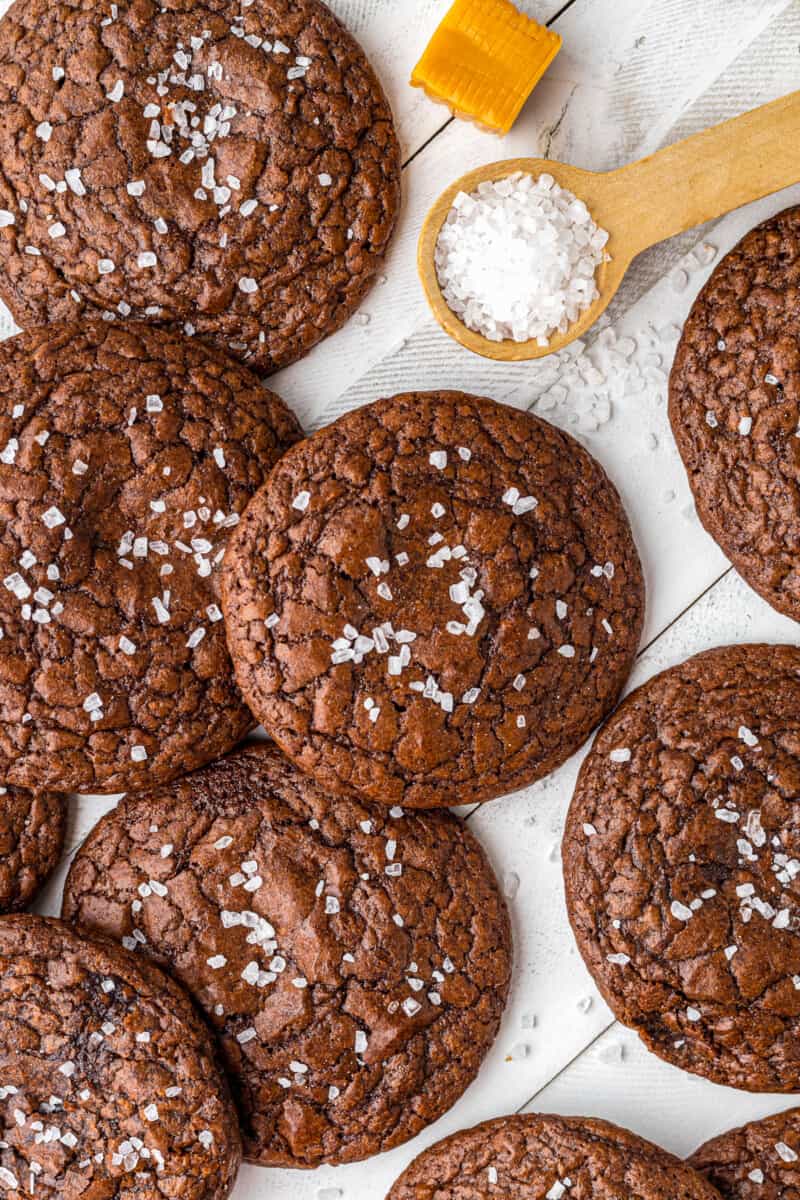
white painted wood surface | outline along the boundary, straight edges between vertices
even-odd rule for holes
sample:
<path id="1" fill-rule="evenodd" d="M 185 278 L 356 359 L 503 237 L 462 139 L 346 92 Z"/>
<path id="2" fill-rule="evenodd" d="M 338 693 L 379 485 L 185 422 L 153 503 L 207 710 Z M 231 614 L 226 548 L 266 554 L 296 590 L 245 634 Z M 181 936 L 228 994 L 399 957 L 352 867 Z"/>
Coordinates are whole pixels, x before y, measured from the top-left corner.
<path id="1" fill-rule="evenodd" d="M 473 165 L 518 154 L 548 155 L 598 170 L 610 168 L 800 86 L 800 4 L 795 0 L 577 0 L 554 22 L 566 45 L 513 132 L 502 141 L 449 117 L 406 84 L 408 73 L 449 0 L 331 0 L 336 12 L 360 38 L 381 74 L 395 109 L 406 158 L 404 212 L 385 278 L 362 306 L 369 323 L 355 321 L 302 362 L 276 376 L 273 384 L 311 425 L 324 423 L 346 409 L 404 388 L 454 387 L 477 391 L 537 412 L 575 432 L 611 473 L 631 513 L 647 576 L 650 603 L 642 651 L 630 686 L 699 650 L 733 640 L 797 641 L 797 626 L 771 611 L 735 574 L 697 521 L 666 418 L 665 387 L 677 330 L 710 268 L 706 244 L 723 253 L 755 222 L 800 197 L 799 186 L 649 252 L 635 264 L 610 314 L 614 335 L 637 340 L 621 395 L 611 395 L 611 419 L 592 429 L 596 388 L 571 389 L 566 401 L 548 409 L 546 392 L 566 366 L 547 358 L 535 364 L 506 365 L 484 362 L 452 344 L 430 318 L 415 274 L 415 242 L 426 208 L 450 180 Z M 681 1154 L 724 1127 L 788 1106 L 787 1097 L 752 1097 L 699 1081 L 660 1062 L 642 1048 L 636 1037 L 616 1023 L 593 987 L 574 945 L 564 910 L 558 849 L 563 820 L 583 753 L 535 787 L 475 811 L 469 819 L 511 892 L 517 962 L 512 997 L 500 1036 L 476 1083 L 450 1113 L 413 1143 L 366 1163 L 308 1173 L 243 1169 L 234 1200 L 315 1200 L 322 1189 L 340 1189 L 341 1200 L 379 1200 L 413 1155 L 447 1132 L 521 1107 L 614 1118 Z M 83 798 L 74 805 L 68 844 L 72 850 L 114 799 Z M 525 0 L 526 11 L 548 21 L 564 7 L 558 0 Z M 43 897 L 43 911 L 58 912 L 63 868 Z M 593 336 L 586 342 L 593 362 L 601 357 Z"/>

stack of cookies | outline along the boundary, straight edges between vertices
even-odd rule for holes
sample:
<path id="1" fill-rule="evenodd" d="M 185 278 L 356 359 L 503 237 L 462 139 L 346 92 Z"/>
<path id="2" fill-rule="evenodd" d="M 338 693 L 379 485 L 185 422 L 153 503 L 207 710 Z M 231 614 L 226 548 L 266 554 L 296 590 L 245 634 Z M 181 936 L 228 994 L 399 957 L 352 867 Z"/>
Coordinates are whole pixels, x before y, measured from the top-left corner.
<path id="1" fill-rule="evenodd" d="M 360 1160 L 409 1140 L 447 1111 L 474 1079 L 498 1031 L 512 976 L 510 919 L 486 854 L 449 806 L 497 798 L 553 772 L 611 715 L 627 682 L 642 630 L 645 585 L 630 526 L 612 482 L 579 443 L 535 416 L 459 392 L 411 393 L 375 402 L 305 440 L 294 415 L 257 377 L 298 358 L 352 314 L 384 258 L 399 206 L 399 153 L 388 104 L 361 50 L 318 0 L 18 2 L 0 26 L 0 288 L 25 332 L 0 347 L 0 1051 L 0 1192 L 10 1198 L 226 1200 L 241 1162 L 305 1168 Z M 564 860 L 570 913 L 583 954 L 610 1004 L 662 1055 L 690 1070 L 743 1087 L 795 1090 L 799 1085 L 800 947 L 792 930 L 800 651 L 748 646 L 715 651 L 662 676 L 627 700 L 601 733 L 583 769 L 566 831 Z M 654 1146 L 602 1122 L 520 1117 L 487 1124 L 435 1146 L 398 1181 L 391 1200 L 505 1195 L 715 1199 L 713 1185 Z M 127 795 L 92 831 L 71 865 L 60 922 L 23 913 L 61 854 L 70 793 Z M 695 1159 L 719 1183 L 768 1168 L 748 1165 L 753 1138 L 741 1130 Z"/>

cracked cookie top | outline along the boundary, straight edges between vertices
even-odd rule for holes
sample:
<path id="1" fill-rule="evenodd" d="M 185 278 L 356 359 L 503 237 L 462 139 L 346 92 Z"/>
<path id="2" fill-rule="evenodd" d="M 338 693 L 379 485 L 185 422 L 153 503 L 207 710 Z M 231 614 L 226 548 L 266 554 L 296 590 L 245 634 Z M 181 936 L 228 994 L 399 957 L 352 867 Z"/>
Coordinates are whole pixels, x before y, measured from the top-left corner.
<path id="1" fill-rule="evenodd" d="M 587 1200 L 681 1200 L 720 1200 L 716 1191 L 700 1175 L 667 1152 L 628 1131 L 601 1120 L 532 1114 L 522 1114 L 489 1121 L 448 1137 L 422 1153 L 393 1186 L 386 1200 L 482 1200 L 495 1195 L 511 1200 L 567 1200 L 571 1195 Z"/>
<path id="2" fill-rule="evenodd" d="M 775 609 L 800 621 L 800 287 L 800 206 L 785 210 L 750 232 L 720 263 L 695 302 L 685 326 L 670 379 L 670 420 L 702 523 L 747 582 Z"/>
<path id="3" fill-rule="evenodd" d="M 628 697 L 599 735 L 579 775 L 564 837 L 563 864 L 569 914 L 582 956 L 618 1019 L 635 1028 L 651 1051 L 677 1065 L 722 1084 L 754 1091 L 800 1091 L 797 1042 L 800 1031 L 800 828 L 796 806 L 800 783 L 800 649 L 791 646 L 741 645 L 707 651 L 655 677 Z"/>
<path id="4" fill-rule="evenodd" d="M 629 524 L 616 492 L 598 463 L 568 435 L 528 413 L 454 391 L 404 394 L 350 413 L 287 454 L 248 509 L 226 553 L 223 588 L 228 638 L 240 686 L 253 711 L 285 752 L 327 788 L 353 788 L 376 801 L 418 808 L 489 799 L 534 781 L 566 760 L 616 702 L 637 647 L 643 615 L 643 579 Z"/>
<path id="5" fill-rule="evenodd" d="M 218 601 L 217 578 L 227 536 L 281 451 L 300 434 L 290 411 L 249 372 L 218 353 L 170 333 L 141 324 L 123 325 L 51 326 L 5 342 L 0 349 L 0 763 L 0 779 L 20 786 L 61 791 L 112 792 L 150 787 L 229 751 L 253 723 L 234 682 Z"/>
<path id="6" fill-rule="evenodd" d="M 126 799 L 97 825 L 74 862 L 65 889 L 64 915 L 88 930 L 108 934 L 167 968 L 190 992 L 219 1036 L 240 1113 L 247 1158 L 264 1165 L 304 1167 L 362 1159 L 411 1138 L 449 1108 L 471 1082 L 497 1031 L 510 983 L 511 953 L 509 918 L 484 852 L 462 823 L 448 813 L 406 814 L 341 796 L 332 807 L 327 792 L 301 773 L 271 745 L 252 745 L 159 792 Z"/>
<path id="7" fill-rule="evenodd" d="M 27 907 L 58 862 L 64 842 L 67 810 L 66 798 L 52 793 L 42 792 L 37 794 L 14 788 L 0 787 L 0 913 L 6 913 Z"/>
<path id="8" fill-rule="evenodd" d="M 800 1109 L 794 1108 L 724 1133 L 704 1144 L 687 1160 L 694 1168 L 704 1174 L 726 1200 L 788 1200 L 795 1195 L 800 1195 Z"/>
<path id="9" fill-rule="evenodd" d="M 342 325 L 360 302 L 383 258 L 399 207 L 399 150 L 387 100 L 360 47 L 319 0 L 116 0 L 17 0 L 0 25 L 0 290 L 22 327 L 88 314 L 112 320 L 126 317 L 171 325 L 205 339 L 264 372 L 287 365 Z"/>
<path id="10" fill-rule="evenodd" d="M 3 1049 L 0 1088 L 0 1189 L 7 1200 L 33 1196 L 56 1200 L 174 1197 L 178 1200 L 227 1200 L 242 1156 L 234 1108 L 215 1060 L 211 1037 L 182 991 L 159 971 L 109 942 L 91 940 L 62 922 L 26 915 L 0 917 L 0 1037 Z"/>

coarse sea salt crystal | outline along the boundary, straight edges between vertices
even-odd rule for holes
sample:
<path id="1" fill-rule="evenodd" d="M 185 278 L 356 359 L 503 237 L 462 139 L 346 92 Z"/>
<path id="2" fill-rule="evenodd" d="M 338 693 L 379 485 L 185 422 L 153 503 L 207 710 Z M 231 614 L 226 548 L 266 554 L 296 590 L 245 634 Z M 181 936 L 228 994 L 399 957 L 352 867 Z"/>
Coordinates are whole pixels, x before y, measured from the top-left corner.
<path id="1" fill-rule="evenodd" d="M 467 326 L 493 341 L 539 339 L 544 346 L 554 332 L 564 333 L 599 295 L 595 279 L 596 268 L 606 259 L 607 232 L 597 226 L 584 203 L 568 191 L 559 187 L 548 173 L 535 178 L 519 172 L 505 179 L 481 184 L 474 194 L 459 193 L 439 235 L 435 255 L 436 270 L 445 301 Z"/>

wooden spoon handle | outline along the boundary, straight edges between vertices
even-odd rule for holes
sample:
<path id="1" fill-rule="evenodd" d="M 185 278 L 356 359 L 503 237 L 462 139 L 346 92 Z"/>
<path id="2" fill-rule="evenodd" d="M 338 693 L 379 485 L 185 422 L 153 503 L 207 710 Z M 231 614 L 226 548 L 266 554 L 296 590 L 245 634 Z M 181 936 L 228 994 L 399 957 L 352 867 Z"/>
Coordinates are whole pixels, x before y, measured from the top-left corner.
<path id="1" fill-rule="evenodd" d="M 614 172 L 606 180 L 612 186 L 625 235 L 624 242 L 636 253 L 661 241 L 800 181 L 800 91 L 795 92 L 666 148 L 650 156 Z"/>

